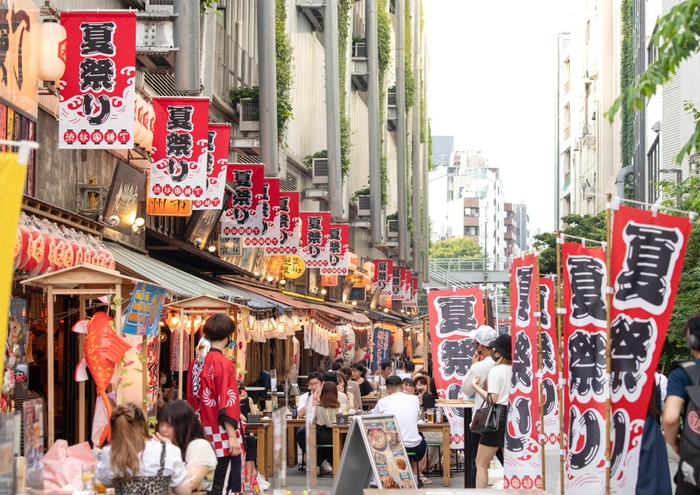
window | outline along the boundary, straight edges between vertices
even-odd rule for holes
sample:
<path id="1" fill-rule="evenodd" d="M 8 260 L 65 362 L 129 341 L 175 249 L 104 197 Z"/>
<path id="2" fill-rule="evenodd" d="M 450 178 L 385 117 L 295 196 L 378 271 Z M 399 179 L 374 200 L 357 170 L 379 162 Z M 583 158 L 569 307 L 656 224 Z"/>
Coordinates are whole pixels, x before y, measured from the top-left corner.
<path id="1" fill-rule="evenodd" d="M 464 214 L 465 216 L 474 217 L 478 217 L 479 215 L 479 208 L 477 207 L 465 207 L 464 210 Z"/>
<path id="2" fill-rule="evenodd" d="M 647 47 L 647 65 L 650 65 L 658 59 L 658 47 L 652 42 L 654 41 L 650 41 Z M 656 27 L 653 34 L 652 35 L 656 33 Z"/>
<path id="3" fill-rule="evenodd" d="M 465 226 L 464 229 L 464 235 L 471 236 L 478 236 L 479 234 L 479 228 L 476 226 Z"/>
<path id="4" fill-rule="evenodd" d="M 647 155 L 648 171 L 648 196 L 647 201 L 650 203 L 654 203 L 658 198 L 658 188 L 657 184 L 659 180 L 659 169 L 660 161 L 659 138 L 657 137 Z"/>

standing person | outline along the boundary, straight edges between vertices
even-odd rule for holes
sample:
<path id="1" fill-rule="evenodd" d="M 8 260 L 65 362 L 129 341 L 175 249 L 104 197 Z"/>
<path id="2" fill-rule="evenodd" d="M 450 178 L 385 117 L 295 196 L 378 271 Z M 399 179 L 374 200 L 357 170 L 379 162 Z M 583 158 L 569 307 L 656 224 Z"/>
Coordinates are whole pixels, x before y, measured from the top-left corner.
<path id="1" fill-rule="evenodd" d="M 418 430 L 418 421 L 420 417 L 420 408 L 418 397 L 414 395 L 408 395 L 402 392 L 402 379 L 397 376 L 389 376 L 386 381 L 388 396 L 379 400 L 371 414 L 387 414 L 394 415 L 407 453 L 412 456 L 411 461 L 417 464 L 416 476 L 422 472 L 423 460 L 427 450 L 427 443 Z M 418 477 L 417 485 L 422 488 L 423 482 Z"/>
<path id="2" fill-rule="evenodd" d="M 321 390 L 316 392 L 318 397 L 315 413 L 316 427 L 316 439 L 317 445 L 332 445 L 333 441 L 332 434 L 332 425 L 340 411 L 340 403 L 338 397 L 337 387 L 335 383 L 326 380 Z M 333 468 L 331 464 L 333 448 L 325 447 L 317 447 L 317 475 L 322 471 L 329 473 L 333 473 Z"/>
<path id="3" fill-rule="evenodd" d="M 700 385 L 700 312 L 688 319 L 685 329 L 686 342 L 695 359 L 695 364 L 689 363 L 683 363 L 672 370 L 668 378 L 667 393 L 662 422 L 664 439 L 673 449 L 676 454 L 681 456 L 678 469 L 674 479 L 676 486 L 676 495 L 700 495 L 700 489 L 696 484 L 693 467 L 697 462 L 697 455 L 692 458 L 685 458 L 681 453 L 681 447 L 685 447 L 687 440 L 681 435 L 699 435 L 698 430 L 692 427 L 687 417 L 684 417 L 684 427 L 691 428 L 692 433 L 682 431 L 680 427 L 680 419 L 685 409 L 685 416 L 688 416 L 689 400 L 688 388 Z"/>
<path id="4" fill-rule="evenodd" d="M 505 435 L 507 426 L 507 412 L 508 400 L 512 371 L 512 356 L 511 351 L 512 345 L 511 334 L 501 334 L 488 346 L 492 348 L 491 358 L 496 362 L 487 375 L 487 389 L 481 388 L 482 380 L 478 375 L 474 377 L 471 384 L 476 393 L 485 401 L 489 395 L 500 411 L 498 429 L 494 432 L 482 434 L 480 440 L 476 457 L 476 488 L 488 488 L 488 468 L 493 457 L 498 451 L 504 448 Z"/>
<path id="5" fill-rule="evenodd" d="M 180 449 L 173 445 L 152 439 L 149 434 L 146 420 L 142 410 L 132 403 L 115 406 L 110 418 L 110 424 L 112 431 L 112 439 L 110 444 L 104 448 L 95 475 L 105 486 L 114 486 L 116 495 L 166 495 L 169 487 L 176 495 L 186 495 L 192 492 L 192 488 L 187 478 L 187 473 Z"/>
<path id="6" fill-rule="evenodd" d="M 242 449 L 240 443 L 240 407 L 236 372 L 232 361 L 223 355 L 223 351 L 230 345 L 235 326 L 231 318 L 221 313 L 215 313 L 207 319 L 203 329 L 204 337 L 197 348 L 197 355 L 190 365 L 191 375 L 191 385 L 188 389 L 187 401 L 191 405 L 202 424 L 207 438 L 212 442 L 217 458 L 217 462 L 212 483 L 210 495 L 225 495 L 229 492 L 242 493 Z"/>
<path id="7" fill-rule="evenodd" d="M 357 383 L 351 380 L 352 372 L 350 367 L 341 367 L 341 372 L 344 376 L 346 380 L 346 394 L 350 397 L 352 396 L 353 409 L 357 410 L 361 410 L 362 408 L 361 392 Z"/>
<path id="8" fill-rule="evenodd" d="M 482 325 L 477 330 L 474 337 L 477 354 L 482 359 L 477 362 L 472 361 L 472 364 L 462 384 L 463 391 L 465 396 L 470 396 L 474 395 L 475 401 L 474 410 L 478 409 L 482 406 L 484 398 L 477 394 L 471 384 L 474 378 L 478 376 L 485 387 L 486 381 L 489 372 L 495 363 L 491 356 L 491 350 L 490 343 L 498 337 L 498 333 L 492 328 L 486 325 Z M 481 436 L 481 434 L 470 432 L 471 447 L 472 477 L 472 485 L 475 486 L 476 478 L 476 457 Z M 502 453 L 499 457 L 499 461 L 503 463 Z"/>
<path id="9" fill-rule="evenodd" d="M 358 363 L 354 363 L 351 368 L 351 376 L 352 380 L 358 384 L 362 398 L 370 395 L 374 392 L 372 386 L 366 379 L 366 368 L 362 364 Z"/>
<path id="10" fill-rule="evenodd" d="M 324 379 L 324 374 L 318 371 L 314 371 L 309 373 L 307 381 L 308 383 L 309 391 L 299 396 L 297 400 L 297 414 L 299 418 L 305 418 L 307 410 L 306 407 L 312 395 L 317 395 L 320 391 L 323 385 Z M 295 437 L 303 456 L 306 454 L 306 427 L 301 427 L 297 432 L 296 437 Z M 303 460 L 299 469 L 305 469 L 305 463 Z"/>

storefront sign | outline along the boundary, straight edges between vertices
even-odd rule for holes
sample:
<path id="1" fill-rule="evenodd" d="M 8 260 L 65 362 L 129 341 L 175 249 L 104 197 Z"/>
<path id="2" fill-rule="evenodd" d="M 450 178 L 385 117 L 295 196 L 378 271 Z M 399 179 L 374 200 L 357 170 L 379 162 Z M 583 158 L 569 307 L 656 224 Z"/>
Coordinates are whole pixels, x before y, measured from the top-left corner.
<path id="1" fill-rule="evenodd" d="M 60 85 L 59 149 L 131 149 L 134 145 L 135 107 L 136 15 L 135 11 L 86 12 L 69 12 L 61 13 L 61 23 L 67 34 L 65 49 L 62 53 L 66 66 Z"/>
<path id="2" fill-rule="evenodd" d="M 373 348 L 372 354 L 371 369 L 374 372 L 384 362 L 389 360 L 391 347 L 391 331 L 383 328 L 374 328 L 373 333 L 373 338 L 372 342 Z"/>
<path id="3" fill-rule="evenodd" d="M 375 275 L 373 280 L 374 286 L 380 290 L 382 296 L 391 296 L 393 293 L 393 260 L 375 260 L 376 270 Z"/>
<path id="4" fill-rule="evenodd" d="M 221 210 L 223 203 L 223 199 L 225 191 L 226 173 L 229 152 L 231 128 L 229 124 L 209 124 L 208 131 L 206 168 L 207 172 L 206 189 L 202 198 L 193 199 L 193 210 L 208 209 Z"/>
<path id="5" fill-rule="evenodd" d="M 326 246 L 328 261 L 328 266 L 321 267 L 321 274 L 347 275 L 349 267 L 349 224 L 331 224 L 330 231 L 330 236 Z"/>
<path id="6" fill-rule="evenodd" d="M 305 271 L 305 265 L 304 261 L 301 257 L 297 256 L 285 256 L 282 267 L 282 274 L 285 278 L 294 280 L 302 276 Z"/>
<path id="7" fill-rule="evenodd" d="M 241 246 L 241 241 L 240 237 L 220 236 L 218 240 L 219 244 L 219 257 L 230 257 L 241 256 L 242 251 Z"/>
<path id="8" fill-rule="evenodd" d="M 124 334 L 156 336 L 159 330 L 160 317 L 166 293 L 166 289 L 146 283 L 137 282 L 132 293 L 130 303 L 127 309 L 123 331 Z"/>
<path id="9" fill-rule="evenodd" d="M 265 255 L 284 255 L 297 254 L 299 251 L 299 245 L 301 237 L 301 220 L 299 216 L 299 192 L 280 191 L 279 228 L 279 246 L 265 246 Z"/>
<path id="10" fill-rule="evenodd" d="M 334 287 L 338 285 L 338 276 L 334 275 L 322 275 L 321 278 L 321 285 L 324 287 Z"/>
<path id="11" fill-rule="evenodd" d="M 263 181 L 263 190 L 259 198 L 262 215 L 261 231 L 257 234 L 254 233 L 241 235 L 244 246 L 244 248 L 270 246 L 278 246 L 280 239 L 279 209 L 280 207 L 280 178 L 265 178 Z"/>
<path id="12" fill-rule="evenodd" d="M 262 210 L 261 200 L 264 184 L 264 165 L 258 164 L 227 164 L 227 181 L 233 185 L 233 191 L 229 203 L 221 218 L 222 226 L 222 235 L 231 236 L 258 235 L 262 234 L 264 214 Z"/>
<path id="13" fill-rule="evenodd" d="M 132 234 L 132 227 L 136 218 L 138 217 L 138 210 L 140 202 L 143 201 L 143 193 L 146 182 L 146 176 L 141 172 L 122 161 L 118 161 L 116 166 L 106 204 L 102 217 L 108 218 L 113 215 L 119 216 L 120 221 L 117 225 L 109 228 L 126 235 Z"/>
<path id="14" fill-rule="evenodd" d="M 302 227 L 302 247 L 300 256 L 303 258 L 308 267 L 317 268 L 328 266 L 328 260 L 325 254 L 325 249 L 326 243 L 330 234 L 330 212 L 300 212 Z"/>
<path id="15" fill-rule="evenodd" d="M 192 213 L 192 201 L 180 199 L 169 199 L 148 197 L 147 202 L 147 214 L 151 216 L 182 216 L 189 217 Z"/>
<path id="16" fill-rule="evenodd" d="M 404 302 L 404 296 L 405 288 L 404 288 L 406 268 L 402 267 L 395 266 L 393 267 L 392 290 L 392 300 Z"/>

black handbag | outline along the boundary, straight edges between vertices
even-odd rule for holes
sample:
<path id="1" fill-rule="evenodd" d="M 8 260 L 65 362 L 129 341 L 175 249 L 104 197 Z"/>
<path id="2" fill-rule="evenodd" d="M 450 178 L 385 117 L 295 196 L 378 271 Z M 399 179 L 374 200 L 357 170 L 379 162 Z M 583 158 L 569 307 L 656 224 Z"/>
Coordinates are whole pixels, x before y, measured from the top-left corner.
<path id="1" fill-rule="evenodd" d="M 470 428 L 471 431 L 478 434 L 489 433 L 497 431 L 500 419 L 501 408 L 494 404 L 490 394 L 488 394 L 487 398 L 479 409 L 475 411 Z"/>

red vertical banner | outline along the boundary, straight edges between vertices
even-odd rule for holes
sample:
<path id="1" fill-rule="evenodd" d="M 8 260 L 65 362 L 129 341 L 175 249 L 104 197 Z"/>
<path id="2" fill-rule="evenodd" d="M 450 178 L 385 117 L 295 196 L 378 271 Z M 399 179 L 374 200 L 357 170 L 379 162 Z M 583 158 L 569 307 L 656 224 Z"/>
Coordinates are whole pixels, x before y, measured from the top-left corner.
<path id="1" fill-rule="evenodd" d="M 231 126 L 227 124 L 209 124 L 208 129 L 206 172 L 207 173 L 206 186 L 204 193 L 198 198 L 195 193 L 196 198 L 193 202 L 193 210 L 208 209 L 221 210 L 225 190 L 226 174 L 230 143 Z"/>
<path id="2" fill-rule="evenodd" d="M 106 12 L 61 12 L 61 24 L 66 30 L 65 46 L 58 50 L 66 65 L 64 74 L 59 84 L 60 92 L 59 149 L 132 149 L 134 144 L 134 121 L 136 42 L 136 11 L 110 11 Z M 18 77 L 22 77 L 21 66 Z"/>
<path id="3" fill-rule="evenodd" d="M 430 338 L 434 376 L 439 398 L 444 399 L 463 399 L 462 383 L 470 368 L 476 351 L 475 341 L 469 335 L 484 323 L 484 304 L 481 289 L 476 288 L 430 291 L 428 295 L 428 307 L 430 327 Z M 464 444 L 464 409 L 452 408 L 444 408 L 451 425 L 451 449 L 462 449 Z"/>
<path id="4" fill-rule="evenodd" d="M 265 246 L 265 254 L 274 256 L 277 255 L 296 255 L 299 251 L 299 244 L 301 236 L 301 220 L 299 216 L 299 192 L 294 192 L 280 191 L 279 228 L 279 245 Z"/>
<path id="5" fill-rule="evenodd" d="M 399 301 L 403 302 L 404 287 L 406 267 L 395 266 L 393 267 L 392 290 L 392 301 Z"/>
<path id="6" fill-rule="evenodd" d="M 164 199 L 177 199 L 194 200 L 203 196 L 207 186 L 207 165 L 209 99 L 205 98 L 152 98 L 156 118 L 151 157 L 150 177 L 148 197 Z"/>
<path id="7" fill-rule="evenodd" d="M 328 266 L 321 267 L 321 274 L 338 275 L 348 275 L 349 271 L 349 224 L 331 224 L 329 241 L 326 246 L 328 260 L 329 262 Z"/>
<path id="8" fill-rule="evenodd" d="M 381 291 L 381 295 L 386 296 L 392 295 L 393 281 L 393 260 L 375 260 L 376 268 L 373 283 L 376 288 Z"/>
<path id="9" fill-rule="evenodd" d="M 542 488 L 542 454 L 539 434 L 541 433 L 539 383 L 537 378 L 538 364 L 538 322 L 537 309 L 539 293 L 538 266 L 538 257 L 533 254 L 514 259 L 511 268 L 512 356 L 512 375 L 510 387 L 508 411 L 508 421 L 505 444 L 504 488 L 523 489 Z"/>
<path id="10" fill-rule="evenodd" d="M 264 165 L 258 164 L 227 164 L 227 181 L 232 183 L 234 191 L 221 218 L 222 226 L 222 237 L 227 238 L 254 234 L 259 235 L 262 231 L 262 222 L 263 214 L 260 199 L 263 193 L 264 183 Z"/>
<path id="11" fill-rule="evenodd" d="M 615 214 L 612 242 L 611 284 L 613 291 L 611 314 L 611 395 L 612 399 L 611 436 L 611 493 L 632 493 L 636 487 L 643 429 L 659 360 L 667 332 L 681 275 L 686 247 L 692 226 L 688 218 L 662 214 L 622 206 Z"/>
<path id="12" fill-rule="evenodd" d="M 419 279 L 415 277 L 411 277 L 410 280 L 410 289 L 409 287 L 410 296 L 408 300 L 405 304 L 406 307 L 417 307 L 418 280 Z"/>
<path id="13" fill-rule="evenodd" d="M 331 223 L 330 216 L 330 212 L 301 212 L 300 215 L 302 228 L 301 249 L 300 255 L 309 268 L 319 268 L 328 265 L 328 260 L 325 254 L 325 247 L 330 234 Z"/>
<path id="14" fill-rule="evenodd" d="M 544 421 L 545 451 L 560 451 L 560 407 L 557 389 L 558 380 L 557 363 L 558 342 L 556 324 L 555 295 L 555 285 L 553 279 L 541 277 L 539 289 L 542 337 L 542 366 L 541 370 L 544 405 Z"/>
<path id="15" fill-rule="evenodd" d="M 562 272 L 563 294 L 562 305 L 565 311 L 563 322 L 564 404 L 563 404 L 565 435 L 565 494 L 570 495 L 582 495 L 605 493 L 605 432 L 606 402 L 605 385 L 606 363 L 607 321 L 606 303 L 607 271 L 604 249 L 600 248 L 588 249 L 580 244 L 565 242 L 562 247 Z"/>
<path id="16" fill-rule="evenodd" d="M 409 306 L 411 301 L 411 293 L 412 285 L 411 280 L 412 276 L 412 272 L 408 270 L 405 270 L 404 275 L 402 286 L 402 293 L 404 306 Z"/>
<path id="17" fill-rule="evenodd" d="M 280 231 L 279 224 L 280 192 L 279 186 L 280 182 L 280 178 L 269 178 L 265 177 L 263 180 L 263 187 L 258 199 L 258 207 L 261 214 L 260 230 L 252 229 L 249 233 L 247 228 L 245 233 L 241 235 L 243 246 L 247 248 L 253 247 L 274 246 L 279 244 Z"/>

